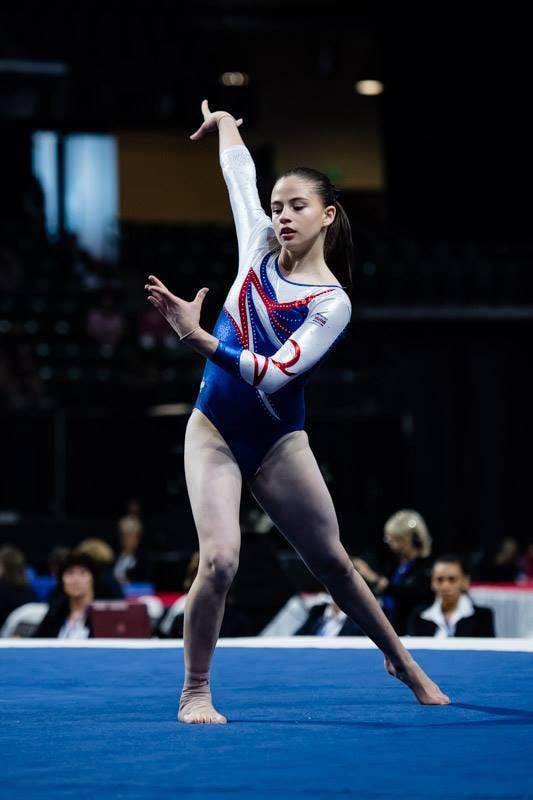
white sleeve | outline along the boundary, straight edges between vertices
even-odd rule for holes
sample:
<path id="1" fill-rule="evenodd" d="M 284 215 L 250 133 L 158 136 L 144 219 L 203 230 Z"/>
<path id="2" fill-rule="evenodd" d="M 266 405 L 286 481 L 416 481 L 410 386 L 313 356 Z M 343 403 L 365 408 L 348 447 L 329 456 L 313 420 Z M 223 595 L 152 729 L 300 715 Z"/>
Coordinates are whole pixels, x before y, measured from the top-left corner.
<path id="1" fill-rule="evenodd" d="M 273 394 L 314 366 L 328 351 L 349 323 L 351 315 L 351 304 L 345 294 L 332 293 L 332 295 L 320 296 L 310 303 L 308 316 L 303 324 L 293 333 L 273 356 L 267 357 L 243 348 L 239 358 L 239 372 L 243 380 L 269 394 Z"/>
<path id="2" fill-rule="evenodd" d="M 257 189 L 255 164 L 247 148 L 243 145 L 234 145 L 223 150 L 220 156 L 220 162 L 224 178 L 227 186 L 237 234 L 239 253 L 239 265 L 251 266 L 247 263 L 253 250 L 265 250 L 272 228 L 271 220 L 265 212 L 261 205 Z"/>

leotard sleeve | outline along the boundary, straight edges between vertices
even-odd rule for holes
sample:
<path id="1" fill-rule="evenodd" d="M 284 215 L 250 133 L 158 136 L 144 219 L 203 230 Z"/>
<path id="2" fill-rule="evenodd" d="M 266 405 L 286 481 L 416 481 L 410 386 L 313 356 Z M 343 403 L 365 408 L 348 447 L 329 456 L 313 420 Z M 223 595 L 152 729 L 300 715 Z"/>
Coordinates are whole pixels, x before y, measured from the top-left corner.
<path id="1" fill-rule="evenodd" d="M 247 349 L 220 343 L 210 360 L 227 371 L 268 394 L 273 394 L 315 365 L 327 352 L 342 333 L 350 321 L 351 313 L 350 301 L 345 293 L 335 291 L 331 293 L 322 293 L 311 301 L 307 318 L 301 326 L 295 330 L 275 354 L 269 357 L 264 356 Z"/>
<path id="2" fill-rule="evenodd" d="M 274 237 L 271 220 L 262 207 L 257 189 L 255 164 L 248 149 L 243 145 L 234 145 L 223 150 L 220 156 L 221 169 L 227 186 L 237 234 L 239 254 L 239 268 L 249 268 L 250 260 L 253 256 L 253 251 L 264 251 L 269 245 Z"/>

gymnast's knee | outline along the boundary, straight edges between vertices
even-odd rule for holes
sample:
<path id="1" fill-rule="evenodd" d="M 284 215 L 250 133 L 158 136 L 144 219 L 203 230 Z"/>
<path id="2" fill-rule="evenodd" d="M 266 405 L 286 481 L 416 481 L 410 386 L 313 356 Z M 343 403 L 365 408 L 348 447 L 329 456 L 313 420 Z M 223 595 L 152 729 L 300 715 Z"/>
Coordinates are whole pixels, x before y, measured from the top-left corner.
<path id="1" fill-rule="evenodd" d="M 212 552 L 204 557 L 201 557 L 199 571 L 203 578 L 209 581 L 214 591 L 218 593 L 226 593 L 230 587 L 237 571 L 239 560 L 239 552 L 232 549 L 223 549 Z"/>

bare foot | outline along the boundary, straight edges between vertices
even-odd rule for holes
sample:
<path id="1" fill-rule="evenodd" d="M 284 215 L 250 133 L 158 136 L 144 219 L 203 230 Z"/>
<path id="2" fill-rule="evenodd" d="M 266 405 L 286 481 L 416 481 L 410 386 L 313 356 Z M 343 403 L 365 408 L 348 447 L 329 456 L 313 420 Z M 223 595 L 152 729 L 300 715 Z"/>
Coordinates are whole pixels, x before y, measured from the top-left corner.
<path id="1" fill-rule="evenodd" d="M 178 714 L 178 720 L 188 724 L 226 724 L 227 720 L 224 716 L 218 713 L 214 708 L 211 701 L 211 695 L 209 691 L 202 691 L 188 689 L 184 689 L 181 696 Z"/>
<path id="2" fill-rule="evenodd" d="M 414 659 L 402 669 L 394 667 L 390 659 L 386 656 L 384 665 L 387 672 L 391 675 L 404 683 L 412 690 L 420 704 L 429 705 L 447 705 L 451 703 L 450 698 L 440 690 L 440 688 L 428 677 Z"/>

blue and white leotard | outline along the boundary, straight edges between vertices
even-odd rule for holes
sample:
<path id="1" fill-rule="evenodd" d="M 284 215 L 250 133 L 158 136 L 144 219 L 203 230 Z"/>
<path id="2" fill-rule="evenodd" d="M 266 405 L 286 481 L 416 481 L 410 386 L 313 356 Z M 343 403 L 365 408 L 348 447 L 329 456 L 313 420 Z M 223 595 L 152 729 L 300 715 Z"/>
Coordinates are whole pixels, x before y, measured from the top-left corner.
<path id="1" fill-rule="evenodd" d="M 305 417 L 304 385 L 315 368 L 345 330 L 350 320 L 351 304 L 346 292 L 337 285 L 300 284 L 288 280 L 281 275 L 276 254 L 277 242 L 270 219 L 261 206 L 256 186 L 255 166 L 248 150 L 243 144 L 225 149 L 221 155 L 221 166 L 228 189 L 237 232 L 239 252 L 239 270 L 213 330 L 213 335 L 219 339 L 218 348 L 206 365 L 195 406 L 210 420 L 224 438 L 246 478 L 253 476 L 258 470 L 267 453 L 278 440 L 289 433 L 303 429 Z"/>

